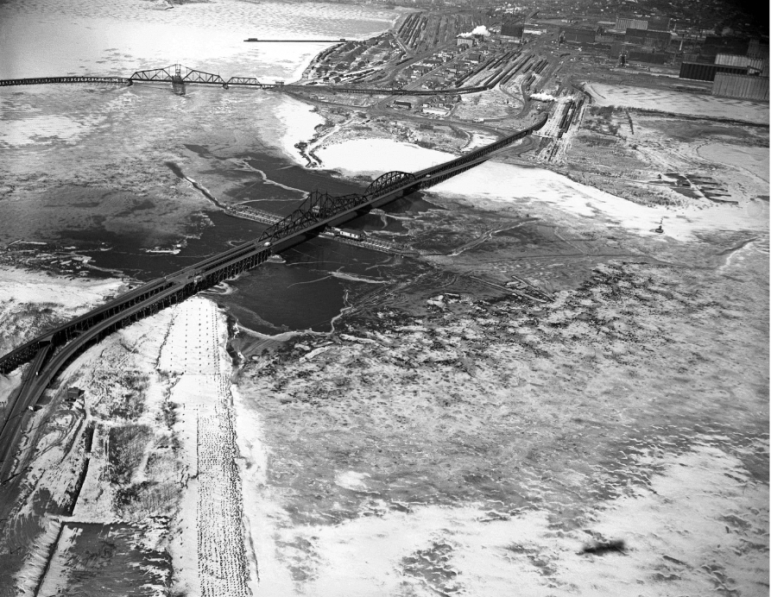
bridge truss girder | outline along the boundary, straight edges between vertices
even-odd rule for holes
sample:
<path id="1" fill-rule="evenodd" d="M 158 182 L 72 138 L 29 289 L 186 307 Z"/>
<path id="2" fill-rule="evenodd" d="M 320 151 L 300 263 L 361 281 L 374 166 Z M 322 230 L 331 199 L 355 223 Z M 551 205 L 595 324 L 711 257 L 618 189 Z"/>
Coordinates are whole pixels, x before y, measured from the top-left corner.
<path id="1" fill-rule="evenodd" d="M 196 70 L 179 65 L 171 65 L 163 68 L 140 71 L 134 72 L 130 78 L 131 81 L 160 82 L 177 82 L 207 84 L 227 85 L 226 81 L 219 75 Z"/>
<path id="2" fill-rule="evenodd" d="M 398 171 L 393 171 L 382 175 L 373 181 L 366 189 L 365 194 L 369 196 L 376 196 L 384 194 L 397 187 L 402 186 L 406 183 L 417 180 L 414 174 Z"/>
<path id="3" fill-rule="evenodd" d="M 301 230 L 313 227 L 313 225 L 355 208 L 367 202 L 368 197 L 358 194 L 352 194 L 336 197 L 331 196 L 327 193 L 313 191 L 298 209 L 266 229 L 260 237 L 258 242 L 265 241 L 273 242 Z"/>
<path id="4" fill-rule="evenodd" d="M 263 85 L 258 79 L 253 77 L 248 77 L 234 76 L 227 80 L 226 84 L 229 86 L 233 85 L 252 86 L 262 87 Z"/>
<path id="5" fill-rule="evenodd" d="M 167 67 L 133 72 L 129 80 L 136 81 L 156 81 L 171 82 L 174 75 L 174 66 Z"/>

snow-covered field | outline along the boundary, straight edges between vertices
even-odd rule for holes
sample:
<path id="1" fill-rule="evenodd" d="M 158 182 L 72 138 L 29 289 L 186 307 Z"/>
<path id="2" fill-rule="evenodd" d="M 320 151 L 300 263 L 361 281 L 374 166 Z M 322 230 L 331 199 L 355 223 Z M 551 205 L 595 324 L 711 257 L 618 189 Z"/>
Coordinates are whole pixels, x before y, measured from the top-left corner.
<path id="1" fill-rule="evenodd" d="M 769 175 L 769 147 L 747 147 L 715 142 L 702 145 L 696 151 L 701 157 L 718 164 L 726 164 L 734 167 L 765 184 L 765 190 L 768 191 Z"/>
<path id="2" fill-rule="evenodd" d="M 740 120 L 752 123 L 769 124 L 769 110 L 767 104 L 724 98 L 671 91 L 636 87 L 611 85 L 593 82 L 585 85 L 585 90 L 590 93 L 596 105 L 645 109 L 685 115 Z"/>
<path id="3" fill-rule="evenodd" d="M 768 500 L 768 488 L 750 482 L 741 462 L 717 449 L 704 447 L 678 457 L 663 458 L 657 465 L 663 472 L 652 479 L 650 488 L 612 501 L 592 515 L 591 530 L 599 536 L 626 540 L 627 553 L 588 557 L 578 552 L 591 540 L 584 530 L 565 532 L 552 530 L 546 512 L 537 510 L 514 516 L 485 510 L 472 504 L 466 507 L 417 506 L 409 513 L 394 512 L 383 502 L 381 515 L 357 518 L 337 525 L 295 527 L 279 531 L 273 538 L 280 545 L 312 545 L 317 576 L 305 583 L 302 593 L 291 588 L 287 561 L 263 567 L 259 595 L 278 597 L 301 594 L 384 597 L 401 594 L 430 597 L 438 587 L 450 593 L 463 587 L 480 596 L 509 597 L 515 584 L 519 595 L 575 595 L 660 597 L 663 579 L 669 578 L 675 594 L 711 595 L 716 581 L 699 567 L 711 561 L 731 570 L 732 582 L 718 581 L 719 585 L 751 592 L 764 559 L 761 553 L 740 556 L 745 538 L 726 532 L 724 521 L 739 517 L 752 529 L 761 530 L 765 522 L 762 514 L 746 515 L 758 504 Z M 426 573 L 425 585 L 420 575 L 404 574 L 405 562 L 417 561 L 407 570 Z"/>
<path id="4" fill-rule="evenodd" d="M 388 139 L 357 139 L 326 146 L 316 151 L 326 168 L 335 169 L 346 175 L 371 175 L 375 177 L 392 170 L 412 172 L 439 164 L 455 157 L 450 154 Z"/>
<path id="5" fill-rule="evenodd" d="M 180 586 L 190 593 L 226 597 L 247 596 L 250 572 L 247 562 L 247 542 L 244 533 L 241 478 L 235 458 L 234 417 L 230 392 L 230 362 L 225 351 L 227 332 L 223 315 L 211 301 L 195 297 L 174 309 L 172 322 L 165 339 L 158 361 L 159 371 L 177 377 L 169 398 L 180 414 L 176 429 L 188 465 L 186 486 L 182 491 L 181 507 L 177 524 L 181 532 L 172 548 Z"/>
<path id="6" fill-rule="evenodd" d="M 314 134 L 315 128 L 325 122 L 324 118 L 314 111 L 311 106 L 292 97 L 285 97 L 276 110 L 279 119 L 284 129 L 280 137 L 280 142 L 283 152 L 299 165 L 305 165 L 307 161 L 303 160 L 294 145 L 300 141 L 308 141 Z"/>
<path id="7" fill-rule="evenodd" d="M 227 327 L 223 313 L 209 300 L 197 297 L 125 328 L 79 357 L 61 378 L 65 388 L 75 385 L 84 391 L 83 409 L 65 410 L 38 442 L 28 474 L 37 491 L 61 501 L 72 488 L 84 456 L 90 465 L 71 517 L 46 518 L 22 568 L 16 575 L 17 585 L 32 596 L 39 581 L 51 594 L 79 588 L 77 574 L 90 566 L 78 544 L 79 525 L 104 526 L 118 524 L 137 529 L 137 542 L 152 550 L 169 550 L 173 564 L 173 586 L 188 593 L 226 597 L 247 596 L 250 579 L 256 578 L 256 563 L 247 539 L 250 529 L 244 524 L 241 482 L 233 425 L 235 420 L 230 387 L 231 363 L 226 351 Z M 121 430 L 145 429 L 147 440 L 130 448 L 128 443 L 114 444 Z M 84 421 L 96 426 L 91 453 L 85 455 L 81 449 Z M 131 455 L 130 477 L 117 479 L 115 454 Z M 120 383 L 127 376 L 140 381 L 130 394 L 129 403 L 136 404 L 135 414 L 126 416 L 127 397 Z M 18 516 L 36 516 L 36 493 L 19 505 Z M 118 497 L 129 488 L 139 493 L 139 499 L 127 501 Z M 111 555 L 100 554 L 105 566 L 111 562 Z M 43 426 L 43 410 L 33 425 Z M 61 523 L 69 524 L 56 542 Z M 173 434 L 174 451 L 168 449 Z"/>
<path id="8" fill-rule="evenodd" d="M 125 284 L 121 281 L 113 279 L 105 280 L 95 280 L 69 279 L 46 274 L 9 267 L 0 267 L 0 301 L 6 308 L 16 304 L 54 304 L 66 309 L 76 309 L 80 312 L 97 303 L 102 301 L 105 296 L 115 293 Z"/>

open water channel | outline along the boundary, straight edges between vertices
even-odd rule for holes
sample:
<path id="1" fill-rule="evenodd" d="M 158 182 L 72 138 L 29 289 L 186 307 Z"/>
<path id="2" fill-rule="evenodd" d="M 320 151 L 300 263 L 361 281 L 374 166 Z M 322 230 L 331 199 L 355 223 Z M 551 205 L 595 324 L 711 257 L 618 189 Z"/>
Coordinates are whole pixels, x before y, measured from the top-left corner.
<path id="1" fill-rule="evenodd" d="M 295 80 L 314 55 L 331 44 L 245 44 L 246 37 L 311 38 L 365 38 L 387 29 L 398 16 L 398 11 L 320 3 L 298 5 L 240 2 L 174 5 L 133 0 L 113 6 L 89 0 L 71 0 L 67 3 L 24 1 L 0 5 L 0 38 L 10 50 L 0 69 L 0 77 L 81 74 L 128 74 L 142 68 L 162 67 L 175 62 L 224 76 L 247 75 L 266 80 Z M 285 253 L 286 264 L 267 264 L 211 292 L 245 327 L 263 333 L 308 329 L 327 330 L 346 303 L 347 294 L 384 282 L 415 268 L 399 258 L 318 238 Z M 49 239 L 58 236 L 59 246 L 73 245 L 75 254 L 89 256 L 96 271 L 118 272 L 142 281 L 170 273 L 238 243 L 258 237 L 264 225 L 232 217 L 213 205 L 187 224 L 177 252 L 147 252 L 147 239 L 129 231 L 112 229 L 96 216 L 94 226 L 73 225 L 64 218 L 48 227 Z M 363 188 L 326 172 L 305 170 L 276 148 L 283 145 L 274 138 L 266 144 L 257 140 L 250 151 L 238 157 L 264 177 L 261 183 L 252 178 L 240 187 L 237 175 L 226 162 L 216 175 L 234 182 L 223 202 L 243 204 L 285 215 L 301 202 L 305 192 L 321 189 L 335 195 L 359 191 Z M 99 190 L 74 185 L 50 189 L 63 209 L 104 199 L 99 193 L 110 193 L 109 184 Z M 292 127 L 292 109 L 298 102 L 278 97 L 261 103 L 257 122 L 283 122 L 283 135 Z M 200 135 L 184 147 L 204 160 L 211 158 L 210 147 L 200 143 Z M 51 117 L 39 112 L 41 97 L 30 97 L 37 107 L 21 126 L 33 126 L 36 118 Z M 149 94 L 172 94 L 170 89 L 136 89 L 140 103 Z M 382 228 L 381 222 L 366 218 L 349 226 Z M 127 204 L 141 210 L 143 202 L 123 192 Z M 55 165 L 54 151 L 41 159 L 42 147 L 35 159 Z M 263 139 L 277 136 L 276 127 L 259 134 Z M 56 44 L 39 44 L 37 39 L 56 38 Z M 182 172 L 174 162 L 167 164 L 178 177 Z M 58 93 L 53 89 L 35 89 L 46 96 Z M 127 119 L 140 118 L 129 105 Z M 157 205 L 163 199 L 149 196 Z M 157 221 L 159 230 L 169 224 Z M 57 110 L 49 104 L 44 111 Z M 9 131 L 4 139 L 14 139 Z"/>
<path id="2" fill-rule="evenodd" d="M 346 306 L 346 295 L 366 293 L 369 286 L 386 284 L 413 274 L 422 267 L 411 260 L 321 238 L 317 238 L 286 251 L 282 256 L 286 263 L 266 263 L 235 280 L 222 284 L 209 293 L 229 310 L 245 328 L 270 335 L 281 331 L 312 329 L 318 331 L 329 331 L 332 319 Z M 143 281 L 169 274 L 240 243 L 257 238 L 266 227 L 259 223 L 237 218 L 217 209 L 202 212 L 205 224 L 194 227 L 178 252 L 147 252 L 140 237 L 129 234 L 113 234 L 106 236 L 102 228 L 62 231 L 62 236 L 78 246 L 76 252 L 90 257 L 92 266 L 101 270 L 117 271 Z M 267 181 L 260 185 L 250 184 L 247 192 L 235 191 L 240 201 L 247 199 L 254 207 L 281 214 L 288 213 L 303 200 L 302 192 L 286 192 L 287 197 L 276 200 L 276 191 L 269 181 L 309 190 L 322 188 L 335 195 L 361 192 L 363 187 L 341 179 L 328 172 L 308 171 L 281 158 L 267 154 L 253 154 L 248 161 L 264 173 Z M 385 211 L 396 213 L 419 213 L 432 205 L 416 194 L 386 207 Z M 379 217 L 367 215 L 347 223 L 346 228 L 370 232 L 400 226 L 399 222 L 389 221 L 385 226 Z"/>

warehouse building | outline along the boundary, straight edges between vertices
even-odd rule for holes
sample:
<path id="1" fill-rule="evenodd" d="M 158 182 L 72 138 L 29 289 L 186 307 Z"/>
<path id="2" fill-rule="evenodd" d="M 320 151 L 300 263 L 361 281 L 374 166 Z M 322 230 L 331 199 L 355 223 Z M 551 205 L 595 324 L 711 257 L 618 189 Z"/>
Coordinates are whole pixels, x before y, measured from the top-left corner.
<path id="1" fill-rule="evenodd" d="M 729 66 L 739 68 L 747 68 L 748 74 L 752 74 L 764 76 L 768 76 L 769 61 L 768 58 L 755 58 L 748 56 L 728 54 L 717 54 L 715 60 L 715 64 L 723 66 Z"/>
<path id="2" fill-rule="evenodd" d="M 753 101 L 769 102 L 769 77 L 765 77 L 718 72 L 715 75 L 712 92 L 713 96 L 732 98 Z"/>
<path id="3" fill-rule="evenodd" d="M 667 63 L 673 55 L 662 52 L 648 52 L 640 50 L 629 50 L 627 53 L 627 63 L 636 63 L 657 64 L 661 65 Z"/>
<path id="4" fill-rule="evenodd" d="M 563 27 L 560 31 L 560 41 L 567 43 L 595 43 L 598 36 L 602 33 L 602 29 L 600 27 L 590 28 L 568 27 Z"/>
<path id="5" fill-rule="evenodd" d="M 618 31 L 625 32 L 629 28 L 648 30 L 648 21 L 644 19 L 640 19 L 633 17 L 617 17 L 616 21 L 615 30 Z"/>
<path id="6" fill-rule="evenodd" d="M 524 23 L 520 22 L 507 22 L 502 25 L 501 30 L 501 36 L 521 39 L 523 35 L 524 29 Z"/>
<path id="7" fill-rule="evenodd" d="M 747 74 L 747 67 L 735 67 L 712 64 L 696 63 L 682 62 L 679 77 L 685 79 L 708 81 L 714 81 L 717 73 L 723 73 L 745 75 Z"/>
<path id="8" fill-rule="evenodd" d="M 648 24 L 647 29 L 653 31 L 670 31 L 672 28 L 672 20 L 666 17 L 661 18 L 653 18 L 648 20 Z"/>
<path id="9" fill-rule="evenodd" d="M 625 35 L 625 42 L 646 47 L 664 50 L 668 48 L 671 42 L 671 33 L 667 31 L 657 31 L 646 29 L 627 28 Z"/>

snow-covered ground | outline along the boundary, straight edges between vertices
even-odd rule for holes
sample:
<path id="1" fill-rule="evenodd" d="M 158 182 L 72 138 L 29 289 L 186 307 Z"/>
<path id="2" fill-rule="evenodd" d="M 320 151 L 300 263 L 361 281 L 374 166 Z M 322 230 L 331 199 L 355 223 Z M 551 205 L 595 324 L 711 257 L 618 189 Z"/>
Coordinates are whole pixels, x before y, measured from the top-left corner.
<path id="1" fill-rule="evenodd" d="M 225 348 L 227 340 L 227 329 L 223 315 L 211 301 L 196 297 L 175 308 L 172 322 L 165 339 L 158 363 L 159 371 L 178 377 L 169 397 L 180 415 L 175 430 L 183 447 L 188 471 L 177 525 L 180 531 L 172 549 L 179 586 L 190 593 L 227 597 L 247 596 L 250 572 L 247 562 L 247 542 L 244 536 L 243 511 L 240 474 L 234 457 L 236 452 L 229 376 L 231 369 Z"/>
<path id="2" fill-rule="evenodd" d="M 291 97 L 286 97 L 277 108 L 277 115 L 283 128 L 281 136 L 281 147 L 285 154 L 298 164 L 305 166 L 307 162 L 301 156 L 295 145 L 300 141 L 308 142 L 313 136 L 316 127 L 325 123 L 325 119 L 316 112 L 312 106 Z"/>
<path id="3" fill-rule="evenodd" d="M 9 267 L 0 267 L 0 304 L 7 308 L 14 304 L 54 304 L 66 309 L 74 309 L 83 310 L 101 301 L 104 297 L 115 293 L 125 285 L 122 281 L 113 279 L 99 280 L 69 279 L 46 274 Z"/>
<path id="4" fill-rule="evenodd" d="M 612 106 L 644 109 L 685 115 L 740 120 L 752 123 L 769 124 L 769 110 L 767 104 L 724 98 L 663 90 L 603 84 L 594 82 L 585 85 L 585 90 L 590 93 L 595 103 L 600 106 Z"/>
<path id="5" fill-rule="evenodd" d="M 746 202 L 739 205 L 714 205 L 671 207 L 641 205 L 573 181 L 562 175 L 545 169 L 487 162 L 433 188 L 427 192 L 461 196 L 480 205 L 495 202 L 515 203 L 519 206 L 541 205 L 580 217 L 598 220 L 644 235 L 659 236 L 652 232 L 663 218 L 664 235 L 679 240 L 689 240 L 699 230 L 749 230 L 768 231 L 768 202 Z M 355 140 L 330 146 L 318 152 L 326 167 L 338 169 L 347 174 L 366 174 L 375 176 L 391 170 L 415 171 L 452 159 L 452 155 L 390 140 L 379 139 L 375 140 Z"/>
<path id="6" fill-rule="evenodd" d="M 383 515 L 357 518 L 341 524 L 282 529 L 274 540 L 283 545 L 311 544 L 318 576 L 306 583 L 302 594 L 335 595 L 340 597 L 396 595 L 408 589 L 410 595 L 427 596 L 436 594 L 420 580 L 421 572 L 432 579 L 433 590 L 439 585 L 449 590 L 464 588 L 471 594 L 508 597 L 515 582 L 519 595 L 572 595 L 657 597 L 662 594 L 662 578 L 669 577 L 674 594 L 712 594 L 717 577 L 704 574 L 702 567 L 710 564 L 731 570 L 732 581 L 724 587 L 751 591 L 757 576 L 755 569 L 764 567 L 760 551 L 748 557 L 741 556 L 744 538 L 726 531 L 725 521 L 739 518 L 750 528 L 761 530 L 766 522 L 761 514 L 750 514 L 756 505 L 768 499 L 768 487 L 751 482 L 741 462 L 717 449 L 704 447 L 677 457 L 666 457 L 656 463 L 663 471 L 652 479 L 650 489 L 616 499 L 594 514 L 590 530 L 607 539 L 626 539 L 627 553 L 598 556 L 578 554 L 591 538 L 582 530 L 565 532 L 552 530 L 545 511 L 533 511 L 513 517 L 482 510 L 472 504 L 466 507 L 421 506 L 408 513 L 389 511 L 383 503 Z M 288 577 L 286 560 L 276 569 L 274 560 L 261 570 L 261 596 L 274 597 L 301 594 L 279 579 Z M 416 574 L 404 575 L 405 562 L 418 559 L 409 571 Z M 659 575 L 655 584 L 644 582 L 655 569 Z M 414 556 L 423 552 L 425 561 Z"/>
<path id="7" fill-rule="evenodd" d="M 746 146 L 740 146 L 717 142 L 704 144 L 697 149 L 697 153 L 702 157 L 715 163 L 730 165 L 743 171 L 751 177 L 759 179 L 761 183 L 765 183 L 765 190 L 768 191 L 769 173 L 769 148 Z"/>
<path id="8" fill-rule="evenodd" d="M 469 142 L 463 149 L 464 152 L 471 151 L 480 147 L 487 145 L 496 141 L 497 139 L 494 135 L 487 133 L 482 133 L 474 132 Z"/>
<path id="9" fill-rule="evenodd" d="M 61 377 L 64 387 L 76 385 L 84 391 L 83 408 L 57 415 L 53 431 L 46 431 L 36 445 L 27 479 L 39 490 L 60 500 L 73 488 L 82 459 L 88 458 L 88 470 L 71 518 L 63 518 L 75 529 L 79 524 L 101 525 L 116 523 L 147 526 L 139 538 L 150 549 L 168 549 L 173 559 L 173 584 L 187 594 L 232 597 L 248 595 L 248 584 L 257 574 L 243 514 L 240 469 L 233 426 L 234 416 L 230 387 L 231 363 L 226 351 L 227 327 L 224 315 L 212 301 L 196 297 L 127 327 L 81 355 Z M 40 580 L 52 592 L 72 588 L 73 573 L 82 570 L 82 547 L 74 546 L 68 530 L 56 544 L 60 520 L 56 517 L 38 534 L 23 568 L 16 574 L 17 584 L 31 595 Z M 129 455 L 128 444 L 114 445 L 115 431 L 133 428 L 147 429 L 147 440 L 132 447 L 140 452 L 127 479 L 116 480 L 114 456 L 122 449 Z M 120 381 L 127 376 L 137 380 L 131 399 L 142 405 L 133 416 L 119 415 L 126 398 Z M 154 496 L 145 493 L 135 501 L 118 500 L 116 496 L 130 486 L 141 493 L 144 485 L 162 490 Z M 82 434 L 87 420 L 96 426 L 91 453 L 82 454 Z M 19 516 L 35 516 L 35 494 L 19 506 Z M 155 536 L 153 516 L 170 518 L 169 526 Z M 40 426 L 46 411 L 41 411 L 34 424 Z M 168 448 L 173 433 L 174 451 Z M 53 552 L 51 567 L 46 563 Z"/>
<path id="10" fill-rule="evenodd" d="M 392 170 L 411 172 L 436 165 L 456 157 L 450 154 L 388 139 L 357 139 L 327 146 L 318 150 L 317 153 L 327 168 L 335 169 L 347 175 L 357 175 L 366 174 L 376 176 Z"/>

